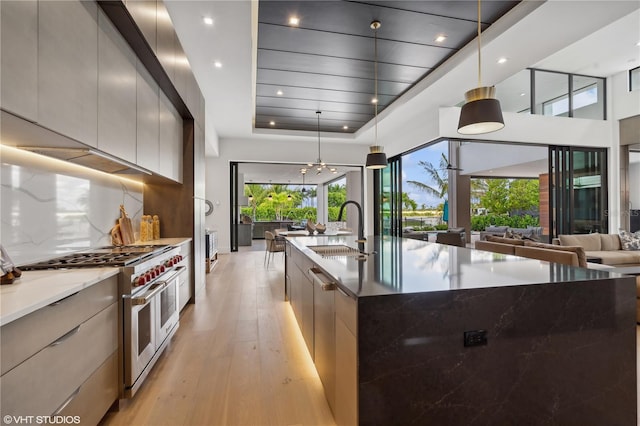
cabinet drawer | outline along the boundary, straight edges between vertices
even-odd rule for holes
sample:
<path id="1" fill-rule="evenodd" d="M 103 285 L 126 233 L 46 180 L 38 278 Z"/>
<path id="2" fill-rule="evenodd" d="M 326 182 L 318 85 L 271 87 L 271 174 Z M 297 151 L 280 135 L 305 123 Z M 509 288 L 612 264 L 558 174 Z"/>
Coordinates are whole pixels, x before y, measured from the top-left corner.
<path id="1" fill-rule="evenodd" d="M 94 425 L 98 423 L 113 403 L 118 397 L 118 356 L 116 351 L 85 381 L 77 391 L 73 393 L 66 404 L 58 414 L 64 416 L 79 416 L 82 425 Z"/>
<path id="2" fill-rule="evenodd" d="M 1 359 L 1 374 L 5 373 L 17 365 L 100 311 L 117 301 L 118 283 L 118 276 L 116 275 L 103 281 L 10 323 L 0 328 L 0 341 L 12 344 L 3 344 L 0 349 Z"/>
<path id="3" fill-rule="evenodd" d="M 115 303 L 110 306 L 68 333 L 27 360 L 0 377 L 0 388 L 5 390 L 1 396 L 2 415 L 50 415 L 60 408 L 68 398 L 118 347 L 117 317 L 118 307 Z"/>
<path id="4" fill-rule="evenodd" d="M 336 317 L 343 321 L 345 325 L 352 334 L 356 336 L 358 335 L 357 330 L 357 301 L 343 293 L 341 289 L 336 289 L 335 301 Z"/>

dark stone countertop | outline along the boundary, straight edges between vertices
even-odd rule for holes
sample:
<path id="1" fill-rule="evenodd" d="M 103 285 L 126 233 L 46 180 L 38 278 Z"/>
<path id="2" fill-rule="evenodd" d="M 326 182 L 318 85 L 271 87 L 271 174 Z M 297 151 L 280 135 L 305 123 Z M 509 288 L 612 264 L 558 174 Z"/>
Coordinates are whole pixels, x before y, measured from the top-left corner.
<path id="1" fill-rule="evenodd" d="M 582 281 L 588 281 L 609 278 L 617 278 L 622 275 L 601 270 L 580 268 L 513 256 L 396 237 L 378 237 L 370 236 L 364 246 L 364 251 L 369 254 L 366 261 L 350 257 L 338 256 L 326 259 L 308 247 L 323 245 L 345 245 L 358 249 L 354 236 L 290 237 L 289 242 L 301 251 L 326 273 L 335 279 L 341 288 L 356 297 L 448 291 Z"/>

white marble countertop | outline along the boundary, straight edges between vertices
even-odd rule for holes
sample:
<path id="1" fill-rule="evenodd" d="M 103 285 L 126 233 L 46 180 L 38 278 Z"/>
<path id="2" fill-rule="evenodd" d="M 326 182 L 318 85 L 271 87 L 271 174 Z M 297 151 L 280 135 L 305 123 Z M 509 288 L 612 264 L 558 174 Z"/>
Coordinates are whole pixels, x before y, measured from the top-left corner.
<path id="1" fill-rule="evenodd" d="M 142 246 L 151 245 L 169 245 L 176 246 L 184 244 L 191 241 L 193 239 L 190 237 L 181 237 L 177 238 L 162 238 L 154 240 L 144 241 L 145 242 L 138 241 L 131 245 L 144 245 Z"/>
<path id="2" fill-rule="evenodd" d="M 100 268 L 87 268 L 56 270 L 24 271 L 21 277 L 13 283 L 0 286 L 0 325 L 4 325 L 31 313 L 39 309 L 119 273 L 119 267 L 102 267 Z"/>

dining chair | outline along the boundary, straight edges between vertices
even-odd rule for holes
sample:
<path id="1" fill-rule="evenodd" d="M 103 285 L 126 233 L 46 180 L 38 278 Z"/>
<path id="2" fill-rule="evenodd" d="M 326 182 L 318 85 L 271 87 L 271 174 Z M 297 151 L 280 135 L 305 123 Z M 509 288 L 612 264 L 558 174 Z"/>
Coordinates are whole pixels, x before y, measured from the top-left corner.
<path id="1" fill-rule="evenodd" d="M 269 231 L 265 231 L 265 241 L 266 245 L 264 262 L 268 268 L 274 253 L 280 252 L 284 252 L 285 248 L 285 244 L 284 239 L 279 239 L 275 237 L 273 233 Z"/>

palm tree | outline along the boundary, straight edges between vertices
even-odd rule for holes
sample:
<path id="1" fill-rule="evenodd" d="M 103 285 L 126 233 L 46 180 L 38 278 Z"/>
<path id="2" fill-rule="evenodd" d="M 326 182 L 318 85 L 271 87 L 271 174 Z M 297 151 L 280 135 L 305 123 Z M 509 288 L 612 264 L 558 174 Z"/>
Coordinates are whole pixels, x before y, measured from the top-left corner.
<path id="1" fill-rule="evenodd" d="M 448 173 L 447 166 L 449 163 L 447 157 L 442 152 L 439 166 L 437 169 L 432 163 L 424 161 L 419 161 L 419 165 L 424 168 L 431 181 L 432 185 L 417 181 L 409 180 L 408 183 L 416 187 L 416 188 L 436 197 L 442 199 L 448 194 Z"/>

